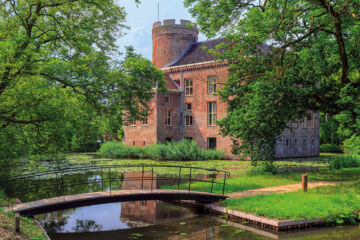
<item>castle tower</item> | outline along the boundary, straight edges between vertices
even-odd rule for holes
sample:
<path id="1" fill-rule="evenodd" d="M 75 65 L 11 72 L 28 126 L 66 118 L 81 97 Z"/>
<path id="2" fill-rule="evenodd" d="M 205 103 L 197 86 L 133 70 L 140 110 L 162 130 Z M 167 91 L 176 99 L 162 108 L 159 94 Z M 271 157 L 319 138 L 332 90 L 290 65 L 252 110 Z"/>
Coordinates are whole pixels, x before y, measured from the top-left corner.
<path id="1" fill-rule="evenodd" d="M 153 25 L 152 35 L 153 45 L 153 49 L 152 62 L 156 67 L 161 68 L 170 63 L 180 56 L 183 51 L 187 49 L 191 43 L 197 42 L 198 38 L 199 30 L 195 27 L 188 27 L 186 24 L 191 21 L 184 20 L 180 20 L 180 24 L 176 24 L 175 19 L 169 19 L 162 22 L 155 22 Z"/>

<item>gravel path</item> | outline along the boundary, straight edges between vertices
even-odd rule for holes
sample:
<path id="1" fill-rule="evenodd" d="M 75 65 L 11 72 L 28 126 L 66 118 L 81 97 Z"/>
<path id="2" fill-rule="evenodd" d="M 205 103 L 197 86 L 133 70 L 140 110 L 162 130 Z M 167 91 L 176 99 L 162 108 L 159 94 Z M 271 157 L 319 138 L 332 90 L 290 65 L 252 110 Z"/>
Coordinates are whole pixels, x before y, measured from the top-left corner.
<path id="1" fill-rule="evenodd" d="M 298 191 L 298 190 L 302 189 L 301 183 L 297 184 L 293 184 L 270 187 L 257 189 L 249 190 L 241 192 L 236 192 L 227 194 L 225 195 L 231 198 L 241 198 L 259 195 L 266 195 L 276 193 L 282 193 Z M 316 182 L 309 182 L 308 185 L 308 189 L 319 187 L 330 186 L 336 185 L 342 183 L 340 182 L 333 182 L 320 181 Z"/>

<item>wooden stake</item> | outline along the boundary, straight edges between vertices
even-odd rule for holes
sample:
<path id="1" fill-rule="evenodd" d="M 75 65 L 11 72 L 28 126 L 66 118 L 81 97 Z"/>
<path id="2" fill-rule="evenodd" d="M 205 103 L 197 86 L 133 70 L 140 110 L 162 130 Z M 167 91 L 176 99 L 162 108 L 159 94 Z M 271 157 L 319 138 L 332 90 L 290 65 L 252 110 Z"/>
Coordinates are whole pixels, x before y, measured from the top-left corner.
<path id="1" fill-rule="evenodd" d="M 307 192 L 308 184 L 308 174 L 306 173 L 307 174 L 303 174 L 302 177 L 302 188 L 304 192 Z"/>
<path id="2" fill-rule="evenodd" d="M 15 231 L 16 233 L 20 233 L 20 215 L 21 214 L 17 213 L 15 215 Z"/>

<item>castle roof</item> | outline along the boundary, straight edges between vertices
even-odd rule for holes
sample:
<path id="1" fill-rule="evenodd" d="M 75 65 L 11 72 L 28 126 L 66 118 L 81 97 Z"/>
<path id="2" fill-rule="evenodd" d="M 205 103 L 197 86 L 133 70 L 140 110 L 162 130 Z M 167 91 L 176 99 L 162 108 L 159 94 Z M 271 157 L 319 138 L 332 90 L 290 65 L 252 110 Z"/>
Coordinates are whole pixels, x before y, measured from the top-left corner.
<path id="1" fill-rule="evenodd" d="M 215 49 L 216 46 L 221 43 L 226 41 L 226 39 L 221 38 L 223 39 L 216 39 L 199 42 L 189 44 L 189 45 L 185 51 L 177 58 L 172 62 L 163 67 L 165 68 L 168 67 L 172 67 L 185 65 L 199 63 L 212 61 L 216 60 L 216 56 L 212 54 L 208 53 L 208 51 L 203 49 L 203 47 L 205 47 L 209 49 Z"/>
<path id="2" fill-rule="evenodd" d="M 183 53 L 170 63 L 164 66 L 163 68 L 183 66 L 193 64 L 211 62 L 217 60 L 217 58 L 215 55 L 208 53 L 208 49 L 214 49 L 218 44 L 229 41 L 224 38 L 214 39 L 200 42 L 192 43 L 183 51 Z M 265 44 L 258 44 L 257 47 L 257 52 L 256 54 L 260 56 L 264 54 L 268 54 L 272 52 L 271 51 L 269 45 Z"/>

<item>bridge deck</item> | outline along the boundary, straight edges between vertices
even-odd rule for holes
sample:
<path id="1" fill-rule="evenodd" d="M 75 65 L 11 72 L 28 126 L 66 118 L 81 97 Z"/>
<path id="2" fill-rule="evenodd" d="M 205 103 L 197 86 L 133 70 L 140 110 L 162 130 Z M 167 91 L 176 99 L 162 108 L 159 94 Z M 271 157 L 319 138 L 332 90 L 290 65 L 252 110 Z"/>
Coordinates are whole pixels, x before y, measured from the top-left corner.
<path id="1" fill-rule="evenodd" d="M 51 198 L 30 202 L 17 204 L 12 207 L 7 207 L 6 211 L 12 210 L 21 214 L 22 215 L 30 216 L 47 212 L 84 206 L 114 202 L 148 200 L 194 200 L 202 202 L 213 202 L 228 198 L 227 196 L 203 192 L 176 190 L 167 190 L 157 189 L 155 190 L 120 190 L 109 192 L 99 192 L 87 193 Z"/>

